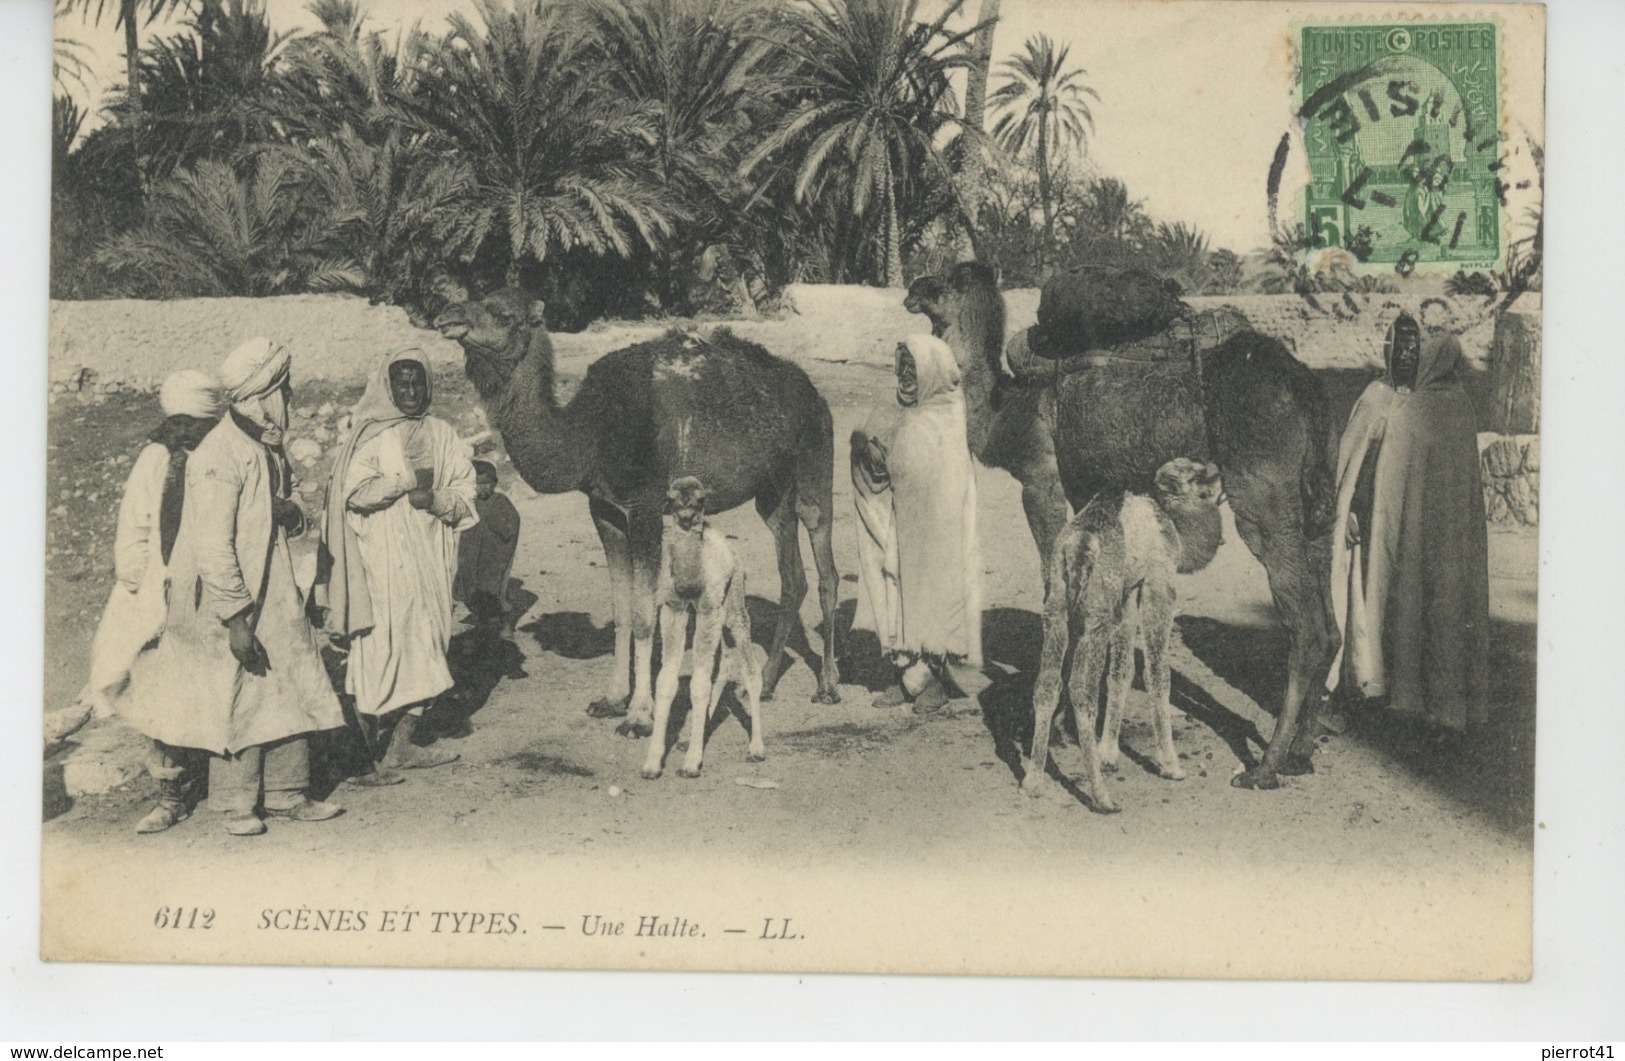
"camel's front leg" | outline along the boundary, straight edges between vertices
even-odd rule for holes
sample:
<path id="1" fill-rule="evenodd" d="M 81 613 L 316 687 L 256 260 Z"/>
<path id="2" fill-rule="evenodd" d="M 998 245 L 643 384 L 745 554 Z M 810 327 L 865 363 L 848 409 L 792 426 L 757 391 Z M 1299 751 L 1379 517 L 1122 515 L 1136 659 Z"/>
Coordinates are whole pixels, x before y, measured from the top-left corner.
<path id="1" fill-rule="evenodd" d="M 724 614 L 721 607 L 704 608 L 703 604 L 696 617 L 690 687 L 690 737 L 683 765 L 678 772 L 680 777 L 693 778 L 700 776 L 703 757 L 705 737 L 712 700 L 713 672 L 717 663 L 717 651 L 720 644 Z"/>
<path id="2" fill-rule="evenodd" d="M 665 648 L 656 688 L 653 721 L 645 760 L 641 773 L 644 778 L 652 780 L 660 777 L 665 753 L 670 709 L 679 685 L 688 612 L 686 608 L 667 606 L 660 609 L 660 619 L 662 642 Z"/>
<path id="3" fill-rule="evenodd" d="M 604 550 L 611 584 L 613 627 L 615 641 L 614 662 L 606 696 L 592 702 L 586 710 L 589 715 L 597 718 L 620 717 L 626 714 L 630 689 L 632 624 L 631 591 L 632 582 L 630 556 L 624 514 L 607 503 L 595 498 L 589 498 L 589 507 Z"/>
<path id="4" fill-rule="evenodd" d="M 1265 566 L 1272 595 L 1282 621 L 1291 634 L 1286 695 L 1272 736 L 1261 762 L 1231 779 L 1236 788 L 1273 789 L 1280 786 L 1279 777 L 1312 773 L 1318 695 L 1340 642 L 1329 600 L 1330 536 L 1308 542 L 1295 525 L 1273 526 L 1267 534 L 1242 509 L 1237 508 L 1237 530 Z"/>
<path id="5" fill-rule="evenodd" d="M 661 547 L 661 524 L 657 514 L 652 520 L 634 513 L 629 522 L 628 544 L 631 555 L 631 593 L 633 668 L 633 693 L 627 709 L 627 718 L 616 731 L 623 736 L 638 738 L 648 735 L 652 731 L 653 705 L 651 668 L 656 615 L 656 589 Z M 683 646 L 680 639 L 673 648 L 680 658 Z"/>

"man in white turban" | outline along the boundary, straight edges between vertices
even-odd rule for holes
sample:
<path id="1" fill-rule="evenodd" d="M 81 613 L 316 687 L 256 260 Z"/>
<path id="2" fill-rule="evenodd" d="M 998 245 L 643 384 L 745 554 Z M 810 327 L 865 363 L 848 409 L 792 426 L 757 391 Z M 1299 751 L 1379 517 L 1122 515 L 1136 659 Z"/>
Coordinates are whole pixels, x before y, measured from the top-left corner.
<path id="1" fill-rule="evenodd" d="M 454 686 L 448 663 L 459 534 L 478 523 L 475 471 L 465 448 L 451 424 L 429 415 L 433 384 L 423 352 L 412 348 L 386 357 L 377 367 L 362 398 L 352 412 L 352 433 L 332 464 L 318 582 L 326 587 L 329 631 L 347 640 L 346 691 L 354 696 L 358 718 L 369 731 L 390 717 L 396 721 L 375 773 L 354 779 L 363 784 L 391 783 L 399 769 L 435 767 L 456 760 L 457 754 L 414 744 L 413 736 L 428 704 Z M 370 749 L 380 743 L 369 734 Z"/>
<path id="2" fill-rule="evenodd" d="M 981 565 L 977 532 L 975 474 L 966 439 L 966 413 L 958 366 L 946 342 L 921 333 L 897 345 L 895 402 L 877 409 L 852 439 L 851 465 L 859 523 L 860 594 L 868 606 L 860 608 L 856 623 L 872 622 L 884 649 L 899 668 L 899 686 L 875 701 L 876 707 L 891 707 L 913 700 L 915 714 L 937 711 L 955 693 L 951 663 L 981 664 Z"/>
<path id="3" fill-rule="evenodd" d="M 166 378 L 158 396 L 164 420 L 151 432 L 128 477 L 119 508 L 114 541 L 114 584 L 92 643 L 89 679 L 73 711 L 81 724 L 91 713 L 104 718 L 116 713 L 119 699 L 125 694 L 136 657 L 154 646 L 163 629 L 169 564 L 183 508 L 188 457 L 217 422 L 223 408 L 212 376 L 189 368 Z M 159 785 L 159 803 L 136 827 L 140 833 L 164 831 L 191 813 L 186 803 L 186 760 L 180 750 L 154 740 L 148 756 L 148 769 Z"/>
<path id="4" fill-rule="evenodd" d="M 262 800 L 267 816 L 302 821 L 326 820 L 342 812 L 338 806 L 309 799 L 309 733 L 343 726 L 342 711 L 330 684 L 294 577 L 288 538 L 304 531 L 304 513 L 292 499 L 292 474 L 282 448 L 291 393 L 288 351 L 263 338 L 244 343 L 225 360 L 218 377 L 230 411 L 196 448 L 186 468 L 186 498 L 170 562 L 171 589 L 165 629 L 157 648 L 137 659 L 128 716 L 137 729 L 166 745 L 210 752 L 210 801 L 232 835 L 258 835 L 267 828 L 257 812 Z"/>

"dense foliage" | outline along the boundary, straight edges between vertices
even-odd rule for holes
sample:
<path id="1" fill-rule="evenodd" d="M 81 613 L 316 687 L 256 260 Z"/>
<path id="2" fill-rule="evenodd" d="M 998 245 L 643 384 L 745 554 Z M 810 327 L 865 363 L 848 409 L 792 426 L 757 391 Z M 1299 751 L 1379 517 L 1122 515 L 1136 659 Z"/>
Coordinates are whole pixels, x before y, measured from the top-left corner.
<path id="1" fill-rule="evenodd" d="M 995 70 L 992 134 L 968 133 L 952 74 L 975 63 L 977 30 L 957 0 L 927 5 L 909 0 L 486 0 L 439 32 L 376 29 L 356 0 L 313 0 L 314 33 L 275 32 L 258 0 L 61 0 L 94 15 L 102 4 L 125 25 L 135 83 L 110 92 L 95 130 L 65 93 L 55 107 L 52 286 L 56 297 L 173 297 L 349 291 L 427 311 L 446 290 L 520 282 L 546 297 L 556 326 L 577 326 L 597 315 L 737 309 L 794 280 L 895 285 L 964 253 L 966 233 L 1011 285 L 1038 283 L 1048 271 L 1082 262 L 1145 265 L 1193 292 L 1235 290 L 1248 281 L 1242 260 L 1183 222 L 1157 223 L 1119 180 L 1085 176 L 1094 94 L 1064 48 L 1036 37 Z M 142 18 L 185 10 L 181 30 L 141 42 Z M 75 76 L 77 44 L 58 42 L 59 90 Z M 957 179 L 971 156 L 983 170 L 972 182 Z"/>

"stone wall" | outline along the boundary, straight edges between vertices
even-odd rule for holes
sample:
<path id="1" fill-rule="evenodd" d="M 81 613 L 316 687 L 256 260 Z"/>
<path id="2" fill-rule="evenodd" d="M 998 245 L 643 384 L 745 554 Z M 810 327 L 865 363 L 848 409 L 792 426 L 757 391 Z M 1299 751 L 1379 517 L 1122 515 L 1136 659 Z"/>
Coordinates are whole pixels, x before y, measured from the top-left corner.
<path id="1" fill-rule="evenodd" d="M 1489 523 L 1512 527 L 1537 525 L 1539 509 L 1539 436 L 1485 433 L 1478 436 L 1486 515 Z"/>

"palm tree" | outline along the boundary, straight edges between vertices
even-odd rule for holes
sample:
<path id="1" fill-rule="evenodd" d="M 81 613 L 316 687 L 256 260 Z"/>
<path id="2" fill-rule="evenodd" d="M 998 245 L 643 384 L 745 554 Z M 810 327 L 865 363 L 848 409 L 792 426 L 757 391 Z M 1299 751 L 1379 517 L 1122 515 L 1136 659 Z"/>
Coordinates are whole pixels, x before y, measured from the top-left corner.
<path id="1" fill-rule="evenodd" d="M 288 136 L 296 141 L 328 136 L 347 126 L 375 145 L 397 133 L 402 115 L 401 101 L 415 93 L 417 75 L 436 42 L 415 24 L 401 29 L 392 40 L 381 31 L 368 28 L 363 10 L 356 0 L 314 0 L 308 8 L 322 24 L 322 29 L 292 41 L 283 54 L 276 89 L 275 111 Z"/>
<path id="2" fill-rule="evenodd" d="M 605 89 L 603 69 L 584 61 L 589 38 L 568 7 L 529 0 L 510 7 L 492 0 L 478 0 L 479 25 L 459 13 L 450 17 L 451 31 L 429 67 L 421 73 L 416 95 L 404 105 L 415 123 L 440 148 L 466 159 L 475 175 L 472 191 L 459 202 L 451 243 L 470 261 L 485 248 L 504 258 L 508 282 L 517 283 L 524 260 L 546 263 L 550 257 L 576 248 L 597 255 L 631 256 L 635 240 L 651 246 L 672 235 L 677 209 L 632 161 L 637 145 L 650 143 L 655 135 L 647 112 L 629 107 Z"/>
<path id="3" fill-rule="evenodd" d="M 143 175 L 159 179 L 203 157 L 226 158 L 245 148 L 277 139 L 274 113 L 269 104 L 276 78 L 273 67 L 290 34 L 272 32 L 262 0 L 210 0 L 188 19 L 184 32 L 156 42 L 140 59 L 136 93 L 117 91 L 111 108 L 126 127 L 139 130 L 146 161 Z"/>
<path id="4" fill-rule="evenodd" d="M 1178 279 L 1184 291 L 1198 293 L 1206 287 L 1212 275 L 1210 263 L 1211 251 L 1209 237 L 1199 229 L 1184 222 L 1158 224 L 1149 249 L 1152 264 L 1161 275 Z"/>
<path id="5" fill-rule="evenodd" d="M 323 247 L 328 235 L 324 218 L 305 207 L 300 163 L 281 153 L 269 152 L 262 155 L 245 177 L 222 161 L 205 159 L 156 186 L 149 197 L 146 219 L 138 229 L 114 238 L 98 255 L 130 296 L 155 298 L 277 295 L 312 290 L 356 290 L 366 281 L 353 264 L 332 258 Z"/>
<path id="6" fill-rule="evenodd" d="M 58 91 L 65 91 L 70 83 L 77 84 L 82 90 L 85 86 L 84 75 L 92 72 L 84 54 L 89 46 L 77 38 L 53 35 L 53 84 Z M 57 0 L 54 9 L 54 18 L 58 22 L 75 10 L 74 0 Z"/>
<path id="7" fill-rule="evenodd" d="M 74 10 L 83 10 L 97 26 L 110 8 L 115 11 L 115 26 L 123 28 L 126 71 L 126 108 L 136 146 L 137 179 L 144 185 L 147 179 L 141 147 L 142 103 L 140 88 L 140 39 L 138 22 L 147 27 L 161 17 L 190 9 L 193 0 L 63 0 L 56 12 L 58 18 Z"/>
<path id="8" fill-rule="evenodd" d="M 1052 159 L 1059 159 L 1068 148 L 1086 146 L 1086 131 L 1093 130 L 1093 118 L 1087 99 L 1099 99 L 1097 92 L 1083 83 L 1085 69 L 1066 67 L 1070 46 L 1059 47 L 1046 35 L 1040 34 L 1026 40 L 1024 53 L 1001 63 L 1004 79 L 991 96 L 994 109 L 1001 112 L 992 132 L 999 143 L 1013 155 L 1031 151 L 1036 159 L 1044 217 L 1046 245 L 1053 243 Z"/>
<path id="9" fill-rule="evenodd" d="M 812 0 L 784 17 L 787 25 L 769 37 L 791 62 L 781 81 L 783 95 L 792 105 L 781 121 L 744 161 L 740 171 L 748 176 L 773 159 L 793 174 L 792 198 L 802 205 L 831 194 L 847 205 L 850 219 L 862 224 L 878 206 L 885 243 L 880 280 L 887 287 L 902 283 L 900 214 L 923 198 L 931 177 L 952 188 L 952 175 L 934 138 L 949 124 L 958 122 L 947 72 L 966 63 L 963 46 L 971 31 L 952 33 L 944 28 L 965 0 L 949 0 L 933 22 L 918 22 L 919 0 Z"/>
<path id="10" fill-rule="evenodd" d="M 625 104 L 647 114 L 654 137 L 648 151 L 652 174 L 672 201 L 683 205 L 688 220 L 675 250 L 687 254 L 725 235 L 738 218 L 745 195 L 735 171 L 741 147 L 749 132 L 752 108 L 771 93 L 766 71 L 769 48 L 750 32 L 756 11 L 733 0 L 589 0 L 584 11 L 595 35 L 591 48 L 604 66 L 608 84 Z M 664 255 L 665 298 L 682 297 L 673 287 L 672 255 Z"/>
<path id="11" fill-rule="evenodd" d="M 327 258 L 363 279 L 356 289 L 376 301 L 403 302 L 410 297 L 433 263 L 455 220 L 458 205 L 473 192 L 473 175 L 463 162 L 434 156 L 397 129 L 375 146 L 347 126 L 332 136 L 301 148 L 276 148 L 297 166 L 299 189 L 307 208 L 320 212 Z"/>
<path id="12" fill-rule="evenodd" d="M 978 241 L 981 206 L 988 198 L 988 165 L 985 142 L 985 114 L 995 29 L 1000 16 L 1001 0 L 981 0 L 967 71 L 964 114 L 965 150 L 959 182 L 960 198 L 967 208 L 967 228 L 974 256 L 981 258 Z"/>
<path id="13" fill-rule="evenodd" d="M 1109 240 L 1131 245 L 1143 244 L 1152 234 L 1152 225 L 1142 201 L 1131 198 L 1125 183 L 1115 178 L 1102 178 L 1093 182 L 1089 187 L 1083 208 L 1086 215 L 1086 223 L 1092 230 Z"/>

